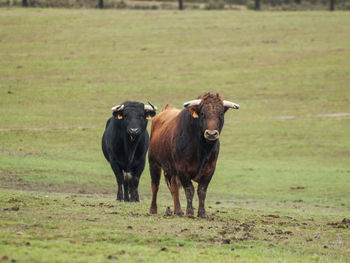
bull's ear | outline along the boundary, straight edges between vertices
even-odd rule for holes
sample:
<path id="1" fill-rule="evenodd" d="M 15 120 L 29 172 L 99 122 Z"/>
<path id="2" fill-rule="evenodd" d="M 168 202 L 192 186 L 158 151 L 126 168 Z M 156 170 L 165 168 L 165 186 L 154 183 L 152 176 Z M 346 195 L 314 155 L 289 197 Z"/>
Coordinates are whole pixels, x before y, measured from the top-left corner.
<path id="1" fill-rule="evenodd" d="M 123 119 L 123 114 L 122 113 L 124 112 L 120 111 L 115 111 L 114 110 L 113 115 L 115 118 L 120 120 Z"/>
<path id="2" fill-rule="evenodd" d="M 198 99 L 194 100 L 188 101 L 184 103 L 184 107 L 188 109 L 190 113 L 193 118 L 199 118 L 198 113 L 200 109 L 199 107 L 201 103 L 201 99 Z"/>
<path id="3" fill-rule="evenodd" d="M 145 111 L 146 119 L 149 120 L 156 115 L 156 112 L 154 111 Z"/>
<path id="4" fill-rule="evenodd" d="M 119 119 L 123 119 L 123 111 L 125 106 L 124 105 L 124 104 L 120 105 L 117 105 L 113 107 L 112 106 L 113 115 L 115 118 L 121 120 Z"/>
<path id="5" fill-rule="evenodd" d="M 193 118 L 198 118 L 199 116 L 196 110 L 196 107 L 189 107 L 188 109 L 190 113 Z"/>

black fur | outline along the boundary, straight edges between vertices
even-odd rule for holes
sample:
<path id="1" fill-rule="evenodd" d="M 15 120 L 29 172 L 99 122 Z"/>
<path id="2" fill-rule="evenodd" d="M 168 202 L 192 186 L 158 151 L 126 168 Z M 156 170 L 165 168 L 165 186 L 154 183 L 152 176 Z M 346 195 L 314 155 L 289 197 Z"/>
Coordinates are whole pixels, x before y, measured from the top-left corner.
<path id="1" fill-rule="evenodd" d="M 117 200 L 132 201 L 136 202 L 139 201 L 138 186 L 141 175 L 144 169 L 146 155 L 149 145 L 149 135 L 146 129 L 148 122 L 146 118 L 148 116 L 154 117 L 155 112 L 145 111 L 143 103 L 127 101 L 123 103 L 124 107 L 123 111 L 114 112 L 112 117 L 108 119 L 102 139 L 102 148 L 104 156 L 109 162 L 114 173 L 118 184 Z M 137 135 L 131 133 L 129 128 L 140 129 Z M 128 173 L 131 174 L 131 178 L 127 175 Z M 119 114 L 122 119 L 118 119 Z M 123 193 L 123 187 L 124 185 L 124 196 Z"/>
<path id="2" fill-rule="evenodd" d="M 200 113 L 198 118 L 193 118 L 190 113 L 188 109 L 184 109 L 180 114 L 180 119 L 178 131 L 180 136 L 175 137 L 176 152 L 177 156 L 186 155 L 191 155 L 191 152 L 197 152 L 195 154 L 200 162 L 200 167 L 197 174 L 201 174 L 202 170 L 208 161 L 211 154 L 218 154 L 220 146 L 219 140 L 213 141 L 209 141 L 205 139 L 203 135 L 205 130 L 207 127 L 205 121 L 205 114 Z M 223 116 L 219 122 L 217 129 L 220 133 L 221 132 L 224 122 Z"/>

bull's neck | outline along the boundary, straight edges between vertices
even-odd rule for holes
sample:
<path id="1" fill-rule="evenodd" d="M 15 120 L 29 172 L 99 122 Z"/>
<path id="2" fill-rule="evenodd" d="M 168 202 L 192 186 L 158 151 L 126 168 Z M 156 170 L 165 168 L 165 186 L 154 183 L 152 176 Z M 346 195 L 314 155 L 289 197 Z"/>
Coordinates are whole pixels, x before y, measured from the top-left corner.
<path id="1" fill-rule="evenodd" d="M 217 141 L 207 141 L 204 137 L 204 135 L 199 125 L 199 120 L 192 117 L 190 113 L 186 110 L 185 109 L 182 113 L 182 118 L 180 118 L 180 123 L 179 127 L 183 128 L 185 133 L 183 137 L 188 141 L 189 145 L 194 146 L 189 149 L 193 151 L 194 152 L 199 153 L 201 157 L 204 157 L 204 159 L 208 158 L 209 154 L 215 147 L 214 146 L 218 143 L 218 139 Z"/>
<path id="2" fill-rule="evenodd" d="M 128 159 L 128 164 L 129 166 L 132 162 L 134 158 L 136 151 L 137 148 L 141 140 L 142 135 L 143 137 L 143 133 L 142 133 L 139 135 L 133 140 L 131 140 L 130 135 L 126 133 L 125 132 L 124 141 L 124 150 Z"/>
<path id="3" fill-rule="evenodd" d="M 127 161 L 127 165 L 126 168 L 128 171 L 129 167 L 133 161 L 137 148 L 141 140 L 141 139 L 144 135 L 144 133 L 142 133 L 136 138 L 132 141 L 129 134 L 125 131 L 121 125 L 118 125 L 118 130 L 123 131 L 123 134 L 116 140 L 117 145 L 123 145 L 123 148 L 125 155 L 124 155 Z"/>
<path id="4" fill-rule="evenodd" d="M 214 141 L 207 141 L 204 137 L 204 135 L 199 125 L 199 120 L 193 118 L 188 111 L 183 114 L 185 115 L 183 119 L 184 123 L 182 123 L 181 127 L 185 127 L 185 132 L 184 136 L 188 142 L 189 147 L 186 148 L 190 156 L 197 156 L 199 163 L 197 175 L 195 180 L 199 180 L 203 170 L 208 162 L 211 155 L 218 147 L 218 140 Z"/>

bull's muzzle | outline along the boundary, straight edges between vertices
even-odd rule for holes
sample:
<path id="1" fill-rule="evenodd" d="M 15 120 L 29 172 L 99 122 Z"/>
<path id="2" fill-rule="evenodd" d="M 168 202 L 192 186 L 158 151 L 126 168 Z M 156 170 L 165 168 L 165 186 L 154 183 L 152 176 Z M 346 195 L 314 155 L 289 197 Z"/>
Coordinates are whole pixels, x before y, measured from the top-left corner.
<path id="1" fill-rule="evenodd" d="M 141 133 L 141 130 L 138 128 L 129 128 L 128 131 L 130 138 L 131 141 L 134 141 L 137 136 Z"/>
<path id="2" fill-rule="evenodd" d="M 220 135 L 219 131 L 215 130 L 211 130 L 207 129 L 206 131 L 205 129 L 204 135 L 205 139 L 206 139 L 210 141 L 214 141 L 218 139 Z"/>

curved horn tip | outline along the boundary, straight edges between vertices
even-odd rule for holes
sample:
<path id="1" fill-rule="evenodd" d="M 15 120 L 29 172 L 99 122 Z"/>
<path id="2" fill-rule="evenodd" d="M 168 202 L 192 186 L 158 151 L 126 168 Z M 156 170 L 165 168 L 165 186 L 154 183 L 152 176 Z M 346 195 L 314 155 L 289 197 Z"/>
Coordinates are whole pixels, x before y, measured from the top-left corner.
<path id="1" fill-rule="evenodd" d="M 224 100 L 223 102 L 224 106 L 229 108 L 238 109 L 240 108 L 239 104 L 231 102 L 232 101 L 228 101 Z"/>
<path id="2" fill-rule="evenodd" d="M 149 105 L 144 105 L 144 109 L 148 111 L 155 111 L 158 109 L 155 107 L 153 107 Z"/>
<path id="3" fill-rule="evenodd" d="M 156 111 L 158 108 L 149 101 L 148 100 L 148 104 Z"/>

